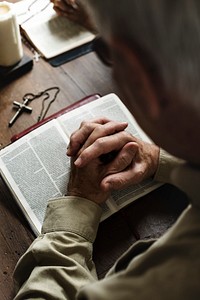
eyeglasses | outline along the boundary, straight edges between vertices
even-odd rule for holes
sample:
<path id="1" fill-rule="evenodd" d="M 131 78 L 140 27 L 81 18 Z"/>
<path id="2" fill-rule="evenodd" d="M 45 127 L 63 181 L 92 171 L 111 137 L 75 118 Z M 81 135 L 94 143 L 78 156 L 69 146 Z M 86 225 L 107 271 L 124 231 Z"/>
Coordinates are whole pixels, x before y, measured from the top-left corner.
<path id="1" fill-rule="evenodd" d="M 99 36 L 98 36 L 94 39 L 93 44 L 93 49 L 97 55 L 100 60 L 107 66 L 111 67 L 113 63 L 112 60 L 110 51 L 109 47 L 103 38 Z"/>
<path id="2" fill-rule="evenodd" d="M 21 25 L 23 24 L 38 14 L 42 12 L 51 4 L 50 0 L 35 0 L 31 1 L 27 1 L 23 2 L 23 1 L 16 4 L 15 5 L 19 4 L 16 6 L 17 10 L 17 16 L 19 20 L 19 24 Z"/>

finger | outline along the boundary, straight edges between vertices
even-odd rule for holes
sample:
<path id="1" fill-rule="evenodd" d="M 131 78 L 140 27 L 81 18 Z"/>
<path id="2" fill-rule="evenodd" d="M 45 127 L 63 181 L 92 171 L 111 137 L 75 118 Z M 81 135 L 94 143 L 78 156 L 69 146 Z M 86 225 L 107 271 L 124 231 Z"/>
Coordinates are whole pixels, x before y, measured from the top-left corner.
<path id="1" fill-rule="evenodd" d="M 115 190 L 119 190 L 123 188 L 125 188 L 131 185 L 136 185 L 140 183 L 145 179 L 150 177 L 147 170 L 144 165 L 137 162 L 133 159 L 132 163 L 130 164 L 128 168 L 120 172 L 106 176 L 102 181 L 101 185 L 103 190 L 108 191 Z"/>
<path id="2" fill-rule="evenodd" d="M 75 162 L 76 166 L 81 167 L 85 166 L 91 159 L 95 159 L 99 157 L 103 154 L 109 153 L 113 151 L 118 151 L 123 148 L 125 144 L 129 142 L 134 141 L 134 137 L 133 137 L 125 131 L 121 131 L 113 135 L 111 135 L 97 139 L 93 144 L 88 147 L 80 154 Z"/>
<path id="3" fill-rule="evenodd" d="M 65 4 L 64 5 L 62 4 L 58 4 L 57 6 L 55 3 L 53 7 L 57 14 L 60 15 L 68 17 L 69 16 L 72 14 L 74 14 L 74 9 L 72 7 Z"/>
<path id="4" fill-rule="evenodd" d="M 135 157 L 139 147 L 137 143 L 133 142 L 129 142 L 122 148 L 116 157 L 109 165 L 107 169 L 107 176 L 113 174 L 120 172 L 126 169 L 132 162 Z"/>
<path id="5" fill-rule="evenodd" d="M 139 166 L 134 167 L 134 162 L 131 163 L 129 167 L 121 172 L 120 172 L 106 176 L 102 181 L 101 184 L 102 189 L 105 191 L 119 190 L 122 189 L 129 187 L 127 186 L 135 185 L 139 184 L 143 179 L 144 181 L 144 170 L 140 169 Z"/>
<path id="6" fill-rule="evenodd" d="M 111 121 L 103 125 L 96 126 L 89 136 L 81 149 L 81 151 L 82 151 L 94 143 L 97 139 L 111 135 L 124 130 L 128 125 L 128 123 L 126 122 L 119 122 Z"/>
<path id="7" fill-rule="evenodd" d="M 68 146 L 67 153 L 67 155 L 71 156 L 76 155 L 89 136 L 98 124 L 104 124 L 110 121 L 109 119 L 105 118 L 98 118 L 94 119 L 89 122 L 85 122 L 85 121 L 81 123 L 80 128 L 73 133 L 72 134 L 70 138 L 70 142 Z"/>
<path id="8" fill-rule="evenodd" d="M 102 189 L 105 191 L 109 191 L 118 190 L 125 188 L 133 184 L 132 181 L 132 170 L 133 169 L 129 168 L 128 169 L 121 172 L 116 173 L 105 177 L 102 181 L 101 184 Z"/>

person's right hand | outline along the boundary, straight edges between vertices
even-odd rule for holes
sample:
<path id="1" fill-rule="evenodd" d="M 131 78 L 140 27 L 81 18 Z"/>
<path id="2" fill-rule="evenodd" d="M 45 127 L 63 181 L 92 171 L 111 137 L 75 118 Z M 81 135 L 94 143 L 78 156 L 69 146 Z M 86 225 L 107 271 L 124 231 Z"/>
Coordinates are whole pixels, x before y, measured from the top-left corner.
<path id="1" fill-rule="evenodd" d="M 92 160 L 103 156 L 115 154 L 114 156 L 107 164 L 106 176 L 102 180 L 101 185 L 104 190 L 108 190 L 121 189 L 133 184 L 136 184 L 154 175 L 157 169 L 159 157 L 159 149 L 156 145 L 144 142 L 133 136 L 124 130 L 127 126 L 127 123 L 114 122 L 104 118 L 101 118 L 90 121 L 92 122 L 83 122 L 78 130 L 71 136 L 67 155 L 72 156 L 76 155 L 77 157 L 75 164 L 79 169 L 85 166 Z"/>
<path id="2" fill-rule="evenodd" d="M 96 31 L 94 24 L 92 24 L 91 20 L 84 6 L 77 0 L 51 0 L 54 6 L 53 7 L 57 14 L 65 17 L 72 21 L 77 23 L 89 30 L 93 32 L 97 32 Z"/>

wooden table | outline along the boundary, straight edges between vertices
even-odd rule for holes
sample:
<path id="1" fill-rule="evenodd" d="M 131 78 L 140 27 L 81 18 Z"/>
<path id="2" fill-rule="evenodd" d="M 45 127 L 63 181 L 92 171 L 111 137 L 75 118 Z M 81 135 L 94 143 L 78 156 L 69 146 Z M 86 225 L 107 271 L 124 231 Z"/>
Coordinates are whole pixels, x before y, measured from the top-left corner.
<path id="1" fill-rule="evenodd" d="M 28 92 L 36 93 L 52 86 L 59 86 L 61 90 L 57 100 L 51 107 L 48 114 L 49 115 L 86 96 L 91 94 L 98 93 L 102 95 L 112 92 L 117 92 L 111 78 L 111 70 L 104 66 L 92 52 L 75 60 L 65 64 L 57 68 L 53 68 L 50 64 L 42 59 L 35 63 L 33 68 L 30 72 L 7 85 L 0 90 L 0 145 L 3 147 L 10 143 L 10 138 L 15 134 L 20 132 L 35 123 L 41 108 L 41 103 L 37 100 L 31 104 L 33 111 L 31 115 L 24 113 L 10 129 L 8 123 L 14 112 L 12 108 L 12 104 L 14 100 L 21 102 L 24 94 Z M 96 264 L 99 277 L 103 277 L 107 271 L 118 257 L 122 253 L 133 243 L 140 239 L 152 238 L 161 236 L 174 222 L 187 204 L 187 200 L 181 192 L 169 185 L 165 185 L 109 218 L 100 225 L 98 235 L 94 247 L 94 259 Z M 1 178 L 0 179 L 0 300 L 7 300 L 13 298 L 13 287 L 12 276 L 15 265 L 19 258 L 26 250 L 34 239 L 34 236 L 15 202 Z M 24 46 L 25 53 L 32 57 L 32 53 Z"/>

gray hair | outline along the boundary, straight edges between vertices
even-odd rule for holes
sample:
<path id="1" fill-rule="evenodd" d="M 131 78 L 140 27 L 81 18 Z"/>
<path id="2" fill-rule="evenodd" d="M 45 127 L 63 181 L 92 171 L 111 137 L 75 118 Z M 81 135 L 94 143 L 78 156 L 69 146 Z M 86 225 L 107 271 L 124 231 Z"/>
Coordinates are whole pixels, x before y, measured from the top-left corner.
<path id="1" fill-rule="evenodd" d="M 86 0 L 88 6 L 91 11 L 93 16 L 102 35 L 107 35 L 108 37 L 112 35 L 138 42 L 141 48 L 145 49 L 153 58 L 157 65 L 167 90 L 180 95 L 185 99 L 190 99 L 199 110 L 200 86 L 200 0 L 118 0 Z"/>

